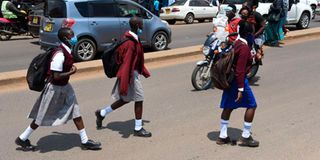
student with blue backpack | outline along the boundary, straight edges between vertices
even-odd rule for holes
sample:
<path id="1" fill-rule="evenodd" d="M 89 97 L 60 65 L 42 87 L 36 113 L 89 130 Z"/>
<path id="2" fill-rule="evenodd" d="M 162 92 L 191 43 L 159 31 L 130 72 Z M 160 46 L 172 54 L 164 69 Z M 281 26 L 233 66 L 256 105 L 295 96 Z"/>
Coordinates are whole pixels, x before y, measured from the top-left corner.
<path id="1" fill-rule="evenodd" d="M 61 28 L 58 32 L 58 39 L 62 42 L 59 47 L 54 50 L 51 55 L 51 60 L 49 61 L 48 78 L 48 82 L 45 86 L 40 96 L 35 103 L 31 112 L 28 117 L 34 120 L 32 122 L 28 127 L 21 135 L 16 138 L 15 143 L 19 146 L 25 151 L 35 150 L 35 146 L 31 145 L 29 138 L 32 133 L 40 126 L 55 126 L 65 124 L 68 120 L 73 119 L 75 125 L 79 132 L 80 137 L 81 141 L 81 148 L 85 150 L 97 150 L 101 149 L 101 144 L 88 139 L 80 112 L 80 110 L 74 91 L 72 87 L 69 83 L 70 76 L 76 73 L 77 69 L 73 64 L 74 63 L 71 51 L 72 46 L 77 43 L 77 39 L 74 35 L 73 31 L 69 28 Z"/>

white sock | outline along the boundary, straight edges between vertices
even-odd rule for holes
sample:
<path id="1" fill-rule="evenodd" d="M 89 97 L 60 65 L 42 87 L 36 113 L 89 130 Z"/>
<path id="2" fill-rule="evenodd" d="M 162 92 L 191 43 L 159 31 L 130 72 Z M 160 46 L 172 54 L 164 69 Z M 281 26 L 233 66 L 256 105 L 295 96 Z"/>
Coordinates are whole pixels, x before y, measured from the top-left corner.
<path id="1" fill-rule="evenodd" d="M 32 133 L 34 131 L 29 125 L 28 127 L 19 137 L 21 140 L 26 141 Z"/>
<path id="2" fill-rule="evenodd" d="M 87 143 L 88 139 L 85 129 L 81 129 L 83 130 L 79 130 L 79 134 L 81 139 L 81 143 L 83 144 Z"/>
<path id="3" fill-rule="evenodd" d="M 135 122 L 135 130 L 138 131 L 142 129 L 142 119 L 138 119 L 140 120 L 136 119 Z"/>
<path id="4" fill-rule="evenodd" d="M 228 137 L 227 132 L 228 127 L 229 123 L 229 122 L 230 121 L 226 120 L 221 119 L 220 124 L 220 133 L 219 137 L 222 138 L 227 138 Z"/>
<path id="5" fill-rule="evenodd" d="M 244 128 L 242 133 L 242 137 L 246 138 L 250 137 L 251 133 L 251 131 L 252 123 L 246 122 L 244 122 Z"/>
<path id="6" fill-rule="evenodd" d="M 112 112 L 114 110 L 110 107 L 112 106 L 109 106 L 103 109 L 101 109 L 100 114 L 103 118 L 104 117 L 108 114 Z"/>

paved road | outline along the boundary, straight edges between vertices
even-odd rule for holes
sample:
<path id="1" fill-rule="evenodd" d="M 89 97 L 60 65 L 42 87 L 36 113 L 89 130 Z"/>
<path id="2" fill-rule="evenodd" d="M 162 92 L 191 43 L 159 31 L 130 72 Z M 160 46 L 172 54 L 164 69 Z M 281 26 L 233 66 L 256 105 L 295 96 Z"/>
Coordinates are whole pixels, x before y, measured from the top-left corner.
<path id="1" fill-rule="evenodd" d="M 28 39 L 30 38 L 21 39 L 21 36 L 14 39 L 15 40 L 4 42 L 0 41 L 0 72 L 17 70 L 22 69 L 27 69 L 28 65 L 34 56 L 41 52 L 42 52 L 37 44 L 38 39 Z M 202 44 L 205 39 L 207 34 L 211 31 L 212 27 L 212 23 L 204 23 L 200 24 L 198 23 L 190 25 L 186 25 L 181 23 L 177 25 L 172 25 L 173 34 L 172 37 L 173 42 L 168 46 L 171 48 L 178 48 L 196 45 Z M 318 18 L 311 23 L 310 27 L 320 27 L 320 15 Z"/>
<path id="2" fill-rule="evenodd" d="M 24 90 L 0 94 L 0 135 L 1 139 L 0 152 L 0 160 L 33 160 L 38 159 L 57 160 L 76 160 L 99 159 L 124 160 L 217 160 L 234 159 L 242 160 L 247 159 L 264 160 L 268 159 L 277 160 L 318 160 L 320 156 L 320 135 L 319 84 L 320 53 L 318 54 L 320 39 L 298 44 L 288 45 L 283 48 L 275 48 L 267 49 L 263 67 L 259 71 L 257 81 L 252 84 L 252 88 L 256 96 L 258 107 L 253 128 L 253 136 L 261 141 L 261 146 L 257 148 L 245 148 L 237 146 L 217 146 L 215 142 L 219 131 L 219 116 L 221 111 L 218 107 L 222 91 L 215 89 L 199 92 L 194 92 L 190 82 L 190 76 L 195 62 L 151 69 L 152 77 L 149 79 L 143 79 L 146 97 L 144 113 L 145 127 L 153 132 L 153 138 L 138 138 L 132 136 L 133 124 L 133 105 L 130 104 L 108 116 L 104 122 L 105 129 L 97 131 L 94 124 L 95 119 L 93 112 L 97 109 L 112 101 L 109 97 L 114 81 L 101 77 L 72 82 L 77 94 L 88 133 L 91 138 L 100 140 L 103 145 L 103 150 L 98 152 L 82 151 L 79 147 L 79 138 L 76 130 L 71 121 L 66 125 L 50 128 L 46 127 L 40 128 L 30 138 L 33 143 L 38 145 L 39 151 L 31 153 L 16 151 L 16 146 L 12 143 L 16 137 L 30 122 L 26 117 L 39 93 Z M 232 114 L 229 132 L 231 137 L 237 139 L 241 133 L 244 110 L 239 109 Z"/>

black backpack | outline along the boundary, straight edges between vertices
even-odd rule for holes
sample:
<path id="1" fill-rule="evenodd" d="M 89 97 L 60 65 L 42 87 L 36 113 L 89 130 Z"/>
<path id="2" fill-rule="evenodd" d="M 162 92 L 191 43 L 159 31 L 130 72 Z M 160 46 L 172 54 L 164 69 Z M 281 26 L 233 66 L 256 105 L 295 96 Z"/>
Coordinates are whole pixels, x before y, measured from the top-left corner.
<path id="1" fill-rule="evenodd" d="M 47 82 L 47 75 L 49 67 L 49 63 L 50 63 L 52 57 L 52 53 L 58 49 L 55 48 L 50 48 L 44 53 L 42 53 L 33 58 L 32 62 L 31 62 L 27 71 L 26 79 L 30 90 L 32 90 L 40 92 L 42 91 Z"/>
<path id="2" fill-rule="evenodd" d="M 108 78 L 112 78 L 116 77 L 118 71 L 120 67 L 120 64 L 117 64 L 117 53 L 118 55 L 117 49 L 125 42 L 129 40 L 127 37 L 126 39 L 119 41 L 115 41 L 107 50 L 106 49 L 102 55 L 102 59 L 104 70 L 105 73 Z"/>

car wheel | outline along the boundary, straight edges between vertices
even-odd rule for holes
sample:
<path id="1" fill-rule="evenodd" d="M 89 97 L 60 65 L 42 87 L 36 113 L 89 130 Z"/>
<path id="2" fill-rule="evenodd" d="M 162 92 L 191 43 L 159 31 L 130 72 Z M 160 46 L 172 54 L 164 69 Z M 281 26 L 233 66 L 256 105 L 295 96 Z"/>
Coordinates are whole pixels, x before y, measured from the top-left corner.
<path id="1" fill-rule="evenodd" d="M 198 22 L 201 23 L 205 22 L 205 19 L 199 19 Z"/>
<path id="2" fill-rule="evenodd" d="M 166 33 L 162 31 L 157 32 L 153 37 L 152 42 L 152 48 L 154 51 L 158 51 L 165 50 L 167 48 L 168 44 L 168 37 Z"/>
<path id="3" fill-rule="evenodd" d="M 185 18 L 185 23 L 190 24 L 192 24 L 194 21 L 194 15 L 192 13 L 188 13 Z"/>
<path id="4" fill-rule="evenodd" d="M 174 25 L 176 22 L 176 20 L 167 20 L 168 23 L 172 25 Z"/>
<path id="5" fill-rule="evenodd" d="M 78 43 L 75 45 L 74 50 L 74 54 L 73 52 L 74 58 L 75 60 L 80 62 L 82 61 L 86 61 L 93 60 L 95 58 L 96 52 L 96 45 L 92 40 L 87 38 L 82 38 L 84 39 L 80 39 Z"/>
<path id="6" fill-rule="evenodd" d="M 301 16 L 299 21 L 297 25 L 297 28 L 301 29 L 305 29 L 308 28 L 310 21 L 310 16 L 307 12 L 303 12 L 303 14 Z"/>
<path id="7" fill-rule="evenodd" d="M 312 10 L 312 19 L 315 19 L 316 13 L 316 6 L 313 5 L 311 6 Z"/>

